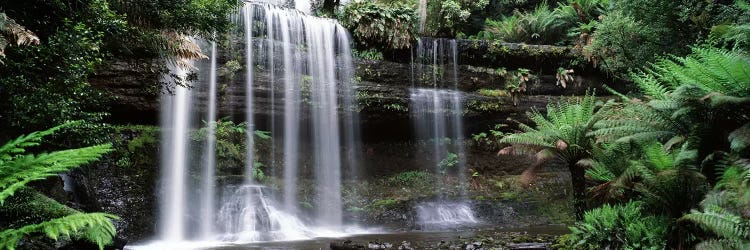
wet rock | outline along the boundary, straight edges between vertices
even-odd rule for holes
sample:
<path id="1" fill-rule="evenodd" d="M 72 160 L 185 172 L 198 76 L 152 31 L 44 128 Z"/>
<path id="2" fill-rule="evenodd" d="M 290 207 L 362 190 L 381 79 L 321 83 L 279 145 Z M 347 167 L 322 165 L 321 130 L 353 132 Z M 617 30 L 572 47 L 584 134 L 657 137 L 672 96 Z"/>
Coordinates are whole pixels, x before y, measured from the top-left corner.
<path id="1" fill-rule="evenodd" d="M 378 242 L 371 242 L 369 243 L 368 244 L 368 249 L 391 249 L 393 246 L 393 244 L 385 242 L 384 243 Z"/>
<path id="2" fill-rule="evenodd" d="M 411 247 L 411 243 L 407 242 L 408 241 L 403 241 L 399 247 L 398 249 L 401 250 L 413 250 L 415 249 Z"/>
<path id="3" fill-rule="evenodd" d="M 367 246 L 360 244 L 355 243 L 350 240 L 344 240 L 346 241 L 342 241 L 330 242 L 330 246 L 331 250 L 363 250 L 368 249 Z"/>
<path id="4" fill-rule="evenodd" d="M 550 243 L 517 243 L 513 244 L 508 244 L 509 249 L 514 250 L 543 250 L 550 249 Z"/>

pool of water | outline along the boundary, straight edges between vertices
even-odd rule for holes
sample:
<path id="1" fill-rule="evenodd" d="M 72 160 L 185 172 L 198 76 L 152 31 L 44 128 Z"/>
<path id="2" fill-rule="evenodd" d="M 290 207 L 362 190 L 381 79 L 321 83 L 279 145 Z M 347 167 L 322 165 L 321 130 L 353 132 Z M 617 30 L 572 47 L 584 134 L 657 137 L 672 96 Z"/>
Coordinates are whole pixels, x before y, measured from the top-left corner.
<path id="1" fill-rule="evenodd" d="M 390 232 L 360 234 L 350 235 L 343 237 L 323 237 L 307 240 L 266 242 L 241 244 L 209 242 L 183 242 L 177 243 L 163 242 L 147 246 L 135 247 L 126 247 L 126 249 L 140 250 L 143 249 L 162 249 L 185 250 L 189 249 L 202 250 L 295 250 L 320 249 L 330 249 L 330 242 L 348 240 L 365 245 L 369 242 L 374 242 L 389 243 L 393 244 L 393 249 L 398 249 L 401 243 L 405 241 L 410 243 L 411 247 L 418 249 L 434 249 L 442 241 L 454 241 L 471 238 L 480 235 L 487 235 L 518 232 L 525 232 L 533 235 L 538 234 L 561 235 L 569 232 L 566 226 L 559 225 L 511 229 L 496 229 L 490 228 L 469 230 L 451 231 L 428 231 Z"/>

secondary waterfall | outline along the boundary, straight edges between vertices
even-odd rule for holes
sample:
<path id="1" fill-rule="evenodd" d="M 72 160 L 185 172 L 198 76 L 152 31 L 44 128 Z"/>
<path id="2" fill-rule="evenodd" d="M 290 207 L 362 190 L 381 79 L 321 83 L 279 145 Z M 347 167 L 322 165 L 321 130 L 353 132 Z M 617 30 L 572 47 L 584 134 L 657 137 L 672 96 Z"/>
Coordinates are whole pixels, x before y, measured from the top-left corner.
<path id="1" fill-rule="evenodd" d="M 416 61 L 418 76 L 412 79 L 419 79 L 422 86 L 432 86 L 432 88 L 412 88 L 410 92 L 410 109 L 417 138 L 424 146 L 422 151 L 432 166 L 433 172 L 440 178 L 436 183 L 436 190 L 439 197 L 437 202 L 428 202 L 417 206 L 418 218 L 423 227 L 428 228 L 437 225 L 441 227 L 469 223 L 476 223 L 473 213 L 467 204 L 452 202 L 448 202 L 449 187 L 458 186 L 460 190 L 451 199 L 466 200 L 466 189 L 467 185 L 463 130 L 464 93 L 456 90 L 458 86 L 458 57 L 456 41 L 452 39 L 419 39 L 416 51 Z M 455 180 L 455 183 L 449 183 L 449 180 Z M 450 176 L 455 178 L 444 178 Z"/>
<path id="2" fill-rule="evenodd" d="M 235 20 L 243 32 L 244 48 L 240 47 L 244 64 L 244 86 L 225 92 L 219 89 L 233 89 L 220 81 L 217 66 L 221 52 L 215 43 L 210 43 L 210 64 L 197 63 L 199 78 L 193 89 L 177 86 L 173 94 L 164 94 L 162 98 L 162 186 L 159 228 L 161 240 L 173 242 L 200 239 L 206 241 L 250 242 L 284 240 L 297 240 L 344 231 L 341 185 L 343 179 L 355 178 L 357 173 L 359 131 L 357 110 L 351 85 L 352 67 L 348 33 L 337 22 L 272 5 L 246 2 Z M 246 153 L 243 180 L 238 182 L 219 181 L 218 169 L 224 167 L 217 163 L 217 120 L 221 112 L 219 105 L 222 93 L 235 93 L 244 91 L 244 121 L 246 125 Z M 257 163 L 267 158 L 270 162 L 266 169 L 273 169 L 277 163 L 283 172 L 274 174 L 283 180 L 278 201 L 274 192 L 255 179 Z M 301 212 L 298 192 L 300 179 L 313 179 L 314 199 L 304 201 L 315 208 L 313 213 Z M 271 131 L 271 155 L 258 155 L 255 139 L 257 129 Z M 190 150 L 191 131 L 199 123 L 205 124 L 205 141 L 202 150 Z M 174 67 L 170 75 L 188 77 L 188 69 Z M 305 161 L 307 150 L 311 156 L 311 162 Z M 284 155 L 276 159 L 277 152 Z M 195 119 L 206 119 L 202 123 Z M 266 115 L 259 119 L 258 114 Z M 189 159 L 201 159 L 194 162 Z"/>

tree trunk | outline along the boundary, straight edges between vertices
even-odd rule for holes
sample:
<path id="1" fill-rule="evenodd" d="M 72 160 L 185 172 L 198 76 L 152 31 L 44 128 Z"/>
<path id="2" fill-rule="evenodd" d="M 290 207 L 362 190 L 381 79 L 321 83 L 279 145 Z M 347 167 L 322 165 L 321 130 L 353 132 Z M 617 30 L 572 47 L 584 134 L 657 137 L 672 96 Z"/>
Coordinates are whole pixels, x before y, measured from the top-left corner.
<path id="1" fill-rule="evenodd" d="M 583 219 L 584 212 L 586 211 L 586 190 L 585 169 L 576 165 L 575 163 L 568 165 L 571 176 L 573 189 L 574 201 L 574 207 L 576 218 L 579 221 Z"/>

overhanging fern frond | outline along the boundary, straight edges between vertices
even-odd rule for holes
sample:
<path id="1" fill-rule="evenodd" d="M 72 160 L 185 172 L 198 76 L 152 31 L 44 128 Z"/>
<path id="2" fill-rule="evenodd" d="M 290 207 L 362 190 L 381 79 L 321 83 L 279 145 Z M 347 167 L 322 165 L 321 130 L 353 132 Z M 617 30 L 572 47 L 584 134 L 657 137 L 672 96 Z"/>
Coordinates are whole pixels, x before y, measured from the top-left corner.
<path id="1" fill-rule="evenodd" d="M 32 181 L 45 179 L 46 178 L 99 159 L 102 155 L 112 151 L 111 144 L 104 144 L 90 147 L 59 151 L 47 154 L 18 156 L 9 161 L 4 162 L 0 167 L 0 204 L 2 204 L 6 198 L 10 196 L 17 190 Z"/>
<path id="2" fill-rule="evenodd" d="M 0 231 L 0 248 L 13 250 L 21 239 L 26 236 L 35 233 L 43 233 L 50 238 L 56 240 L 65 237 L 84 239 L 96 244 L 102 249 L 111 242 L 116 232 L 111 220 L 120 219 L 112 215 L 101 213 L 79 213 L 33 225 L 28 225 L 18 229 L 11 229 Z"/>

